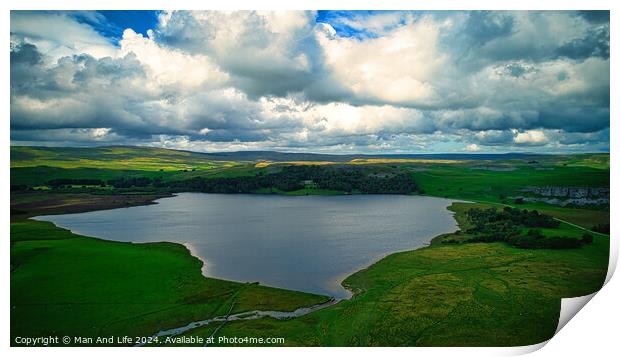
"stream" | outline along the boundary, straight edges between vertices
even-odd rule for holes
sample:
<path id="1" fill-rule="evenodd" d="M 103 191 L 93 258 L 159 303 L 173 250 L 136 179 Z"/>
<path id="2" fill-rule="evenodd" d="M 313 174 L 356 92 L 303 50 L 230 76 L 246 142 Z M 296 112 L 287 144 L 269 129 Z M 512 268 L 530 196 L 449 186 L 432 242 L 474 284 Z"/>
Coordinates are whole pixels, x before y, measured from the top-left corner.
<path id="1" fill-rule="evenodd" d="M 302 307 L 292 311 L 282 311 L 256 310 L 214 317 L 209 319 L 196 321 L 190 323 L 184 326 L 160 331 L 151 336 L 151 338 L 168 337 L 177 336 L 194 329 L 208 325 L 212 323 L 219 322 L 223 324 L 233 321 L 246 320 L 253 320 L 265 317 L 270 317 L 281 320 L 299 317 L 306 315 L 312 312 L 320 310 L 336 304 L 341 300 L 333 298 L 323 303 L 307 307 Z M 140 347 L 145 345 L 146 343 L 136 344 L 135 347 Z"/>

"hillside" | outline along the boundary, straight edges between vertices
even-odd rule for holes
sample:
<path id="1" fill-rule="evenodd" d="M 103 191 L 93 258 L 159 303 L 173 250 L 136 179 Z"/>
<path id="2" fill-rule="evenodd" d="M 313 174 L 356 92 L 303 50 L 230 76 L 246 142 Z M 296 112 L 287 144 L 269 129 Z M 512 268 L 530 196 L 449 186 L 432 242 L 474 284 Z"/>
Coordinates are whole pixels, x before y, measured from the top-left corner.
<path id="1" fill-rule="evenodd" d="M 227 162 L 241 161 L 250 162 L 262 161 L 283 162 L 297 162 L 301 161 L 346 163 L 355 160 L 371 160 L 375 159 L 396 160 L 453 160 L 457 161 L 490 160 L 496 161 L 507 160 L 518 160 L 537 161 L 544 160 L 565 161 L 571 164 L 587 166 L 597 165 L 601 168 L 609 167 L 609 154 L 604 153 L 596 154 L 548 155 L 529 153 L 511 153 L 489 154 L 460 153 L 416 154 L 378 154 L 374 155 L 354 154 L 346 155 L 280 152 L 272 151 L 248 151 L 205 153 L 152 147 L 130 146 L 108 146 L 79 148 L 69 147 L 47 147 L 11 146 L 11 167 L 50 166 L 69 168 L 82 167 L 90 167 L 109 168 L 111 163 L 116 168 L 147 169 L 173 168 L 178 169 L 202 167 L 212 167 Z"/>

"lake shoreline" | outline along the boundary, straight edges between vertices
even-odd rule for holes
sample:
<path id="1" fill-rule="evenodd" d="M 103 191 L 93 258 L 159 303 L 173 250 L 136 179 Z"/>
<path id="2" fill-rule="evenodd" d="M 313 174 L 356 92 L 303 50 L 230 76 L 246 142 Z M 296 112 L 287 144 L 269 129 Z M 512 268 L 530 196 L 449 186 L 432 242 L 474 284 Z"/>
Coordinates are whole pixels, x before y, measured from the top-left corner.
<path id="1" fill-rule="evenodd" d="M 176 193 L 150 193 L 128 194 L 97 195 L 89 194 L 77 194 L 51 193 L 42 200 L 22 203 L 11 203 L 11 213 L 10 217 L 11 221 L 23 219 L 29 219 L 36 216 L 47 215 L 58 215 L 90 212 L 157 204 L 158 199 L 175 197 Z"/>
<path id="2" fill-rule="evenodd" d="M 325 292 L 303 290 L 298 287 L 294 287 L 276 286 L 267 282 L 258 282 L 263 286 L 299 292 L 303 292 L 317 294 L 322 294 L 337 299 L 349 299 L 354 297 L 358 293 L 348 285 L 344 283 L 348 277 L 365 270 L 369 268 L 381 260 L 386 258 L 394 254 L 401 253 L 431 246 L 436 238 L 450 234 L 459 229 L 458 223 L 454 218 L 454 213 L 451 214 L 455 227 L 454 231 L 443 233 L 439 235 L 435 235 L 425 240 L 422 246 L 388 251 L 372 257 L 365 263 L 341 274 L 340 273 L 338 278 L 334 278 L 334 283 L 347 293 L 342 296 L 329 294 Z M 203 277 L 241 283 L 253 282 L 248 280 L 223 277 L 217 273 L 207 272 L 207 260 L 201 256 L 191 242 L 182 242 L 166 240 L 160 240 L 164 242 L 181 245 L 185 248 L 192 257 L 200 261 L 201 265 L 200 270 Z M 169 196 L 155 197 L 147 201 L 140 202 L 136 202 L 130 206 L 112 207 L 108 207 L 100 209 L 89 207 L 89 208 L 79 212 L 72 211 L 71 213 L 82 213 L 140 206 L 154 205 L 159 204 L 161 199 L 176 197 L 184 192 L 172 194 Z M 112 242 L 125 241 L 123 240 L 115 240 L 108 237 L 101 237 L 91 233 L 77 231 L 65 226 L 58 226 L 55 222 L 51 222 L 60 228 L 68 228 L 72 233 Z M 419 197 L 435 198 L 450 201 L 444 209 L 452 212 L 449 207 L 456 202 L 463 202 L 459 200 L 453 200 L 442 197 L 421 196 Z M 260 193 L 256 194 L 243 194 L 250 196 L 256 196 L 273 195 L 291 198 L 291 196 L 274 193 Z M 372 196 L 375 194 L 366 194 L 344 195 L 340 196 Z M 130 241 L 134 244 L 142 244 L 147 242 L 142 242 Z M 38 221 L 37 216 L 29 218 Z M 396 196 L 411 196 L 409 195 L 393 195 Z M 194 195 L 195 192 L 188 192 Z M 305 197 L 303 196 L 292 196 L 295 197 Z"/>
<path id="3" fill-rule="evenodd" d="M 210 193 L 207 192 L 183 191 L 181 192 L 117 193 L 109 195 L 99 195 L 80 193 L 81 194 L 65 193 L 45 193 L 49 195 L 48 199 L 24 203 L 19 203 L 11 204 L 11 220 L 26 219 L 43 215 L 57 215 L 92 212 L 121 208 L 125 208 L 158 204 L 157 201 L 163 198 L 171 198 L 183 193 Z M 255 195 L 266 196 L 271 195 L 289 197 L 322 196 L 355 196 L 378 195 L 386 195 L 383 193 L 354 193 L 317 191 L 300 194 L 295 191 L 290 192 L 283 192 L 274 191 L 272 192 L 232 193 L 225 193 L 228 195 Z M 104 198 L 105 203 L 97 205 L 86 201 L 83 205 L 79 200 L 88 200 L 96 198 Z M 412 196 L 435 197 L 433 196 L 414 194 L 416 195 L 390 194 L 397 196 Z M 70 204 L 63 202 L 63 198 L 73 200 Z M 20 193 L 11 193 L 11 195 L 23 195 Z M 114 202 L 112 199 L 116 198 L 118 201 Z M 53 206 L 53 210 L 48 209 Z"/>

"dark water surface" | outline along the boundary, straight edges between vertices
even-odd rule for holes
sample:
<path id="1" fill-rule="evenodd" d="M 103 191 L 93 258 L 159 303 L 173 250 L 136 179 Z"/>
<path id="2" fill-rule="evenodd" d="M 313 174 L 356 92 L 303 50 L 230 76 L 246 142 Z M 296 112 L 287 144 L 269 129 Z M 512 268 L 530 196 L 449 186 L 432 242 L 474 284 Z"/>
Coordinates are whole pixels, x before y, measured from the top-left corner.
<path id="1" fill-rule="evenodd" d="M 418 248 L 427 245 L 431 238 L 440 234 L 455 231 L 457 226 L 451 212 L 445 209 L 454 201 L 439 198 L 395 195 L 311 196 L 294 197 L 270 195 L 181 193 L 176 197 L 157 200 L 159 204 L 84 213 L 36 217 L 80 234 L 116 241 L 135 242 L 149 242 L 170 241 L 187 245 L 194 255 L 205 261 L 203 272 L 206 276 L 238 281 L 257 281 L 266 285 L 329 295 L 339 299 L 351 295 L 339 284 L 345 277 L 393 252 Z"/>

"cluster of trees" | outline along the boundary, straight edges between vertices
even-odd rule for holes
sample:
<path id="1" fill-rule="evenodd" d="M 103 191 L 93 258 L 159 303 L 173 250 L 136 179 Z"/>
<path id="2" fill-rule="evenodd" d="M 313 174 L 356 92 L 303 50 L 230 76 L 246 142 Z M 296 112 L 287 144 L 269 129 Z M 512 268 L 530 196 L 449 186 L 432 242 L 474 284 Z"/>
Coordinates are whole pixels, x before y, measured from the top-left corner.
<path id="1" fill-rule="evenodd" d="M 105 186 L 104 180 L 96 179 L 81 179 L 61 178 L 53 179 L 46 182 L 46 186 L 47 185 L 53 188 L 57 188 L 65 186 L 77 185 L 100 186 Z"/>
<path id="2" fill-rule="evenodd" d="M 305 181 L 313 181 L 313 187 L 347 192 L 398 194 L 407 194 L 417 190 L 417 186 L 411 177 L 404 173 L 398 173 L 391 176 L 382 177 L 370 176 L 361 169 L 345 167 L 330 167 L 314 165 L 312 166 L 293 166 L 283 167 L 281 171 L 266 175 L 261 173 L 251 176 L 216 178 L 206 178 L 198 177 L 182 181 L 160 182 L 159 187 L 168 187 L 176 191 L 184 190 L 217 193 L 250 193 L 262 188 L 270 188 L 288 192 L 305 188 Z"/>
<path id="3" fill-rule="evenodd" d="M 534 229 L 529 229 L 526 234 L 520 234 L 508 236 L 501 240 L 517 248 L 532 249 L 564 249 L 577 248 L 585 244 L 591 244 L 593 240 L 592 236 L 588 234 L 583 235 L 582 239 L 578 239 L 564 236 L 545 236 L 540 230 Z M 485 241 L 481 239 L 480 241 Z"/>
<path id="4" fill-rule="evenodd" d="M 610 233 L 610 225 L 609 223 L 605 224 L 601 223 L 592 227 L 592 231 L 609 235 Z"/>
<path id="5" fill-rule="evenodd" d="M 116 188 L 146 187 L 153 185 L 157 186 L 158 183 L 161 183 L 161 178 L 152 179 L 148 177 L 119 177 L 121 178 L 111 179 L 106 182 L 110 185 Z"/>
<path id="6" fill-rule="evenodd" d="M 550 216 L 539 213 L 535 210 L 517 209 L 507 207 L 500 211 L 493 209 L 470 209 L 466 215 L 473 226 L 464 232 L 473 236 L 465 241 L 470 242 L 505 242 L 515 247 L 530 249 L 560 249 L 577 248 L 584 244 L 592 244 L 593 236 L 584 233 L 582 239 L 560 236 L 546 236 L 539 228 L 557 228 L 560 224 Z M 446 241 L 446 243 L 456 243 L 456 241 Z M 530 228 L 524 233 L 524 228 Z"/>
<path id="7" fill-rule="evenodd" d="M 31 188 L 27 185 L 21 184 L 12 184 L 10 187 L 10 191 L 12 192 L 25 191 L 30 189 Z"/>
<path id="8" fill-rule="evenodd" d="M 76 179 L 70 178 L 58 178 L 46 181 L 45 184 L 53 189 L 63 189 L 68 187 L 77 186 L 99 186 L 103 187 L 107 185 L 103 180 L 97 179 L 92 179 L 80 178 Z M 22 184 L 14 184 L 10 186 L 12 192 L 33 190 L 33 187 L 28 185 Z"/>
<path id="9" fill-rule="evenodd" d="M 493 208 L 489 209 L 470 209 L 467 213 L 468 219 L 476 226 L 487 227 L 496 223 L 508 223 L 515 226 L 521 226 L 531 228 L 535 227 L 546 228 L 556 228 L 559 226 L 559 222 L 552 217 L 538 212 L 537 210 L 532 210 L 504 207 L 501 211 Z"/>
<path id="10" fill-rule="evenodd" d="M 256 180 L 242 177 L 210 178 L 195 177 L 190 179 L 184 180 L 162 182 L 157 185 L 157 187 L 167 188 L 177 192 L 183 191 L 217 193 L 249 193 L 255 191 L 261 187 Z M 250 178 L 254 178 L 252 175 Z"/>

